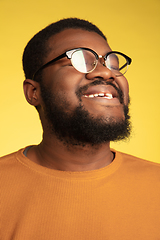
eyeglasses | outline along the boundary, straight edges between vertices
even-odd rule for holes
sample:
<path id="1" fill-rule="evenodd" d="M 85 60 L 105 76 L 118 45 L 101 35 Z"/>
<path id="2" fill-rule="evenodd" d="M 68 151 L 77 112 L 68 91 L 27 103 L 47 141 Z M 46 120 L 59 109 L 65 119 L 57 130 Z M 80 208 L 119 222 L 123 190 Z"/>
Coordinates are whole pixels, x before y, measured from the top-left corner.
<path id="1" fill-rule="evenodd" d="M 54 62 L 66 57 L 70 60 L 73 67 L 78 71 L 86 74 L 91 72 L 96 68 L 99 59 L 103 59 L 103 65 L 105 66 L 113 72 L 117 77 L 125 74 L 128 68 L 128 67 L 131 63 L 131 58 L 122 53 L 117 51 L 113 51 L 109 52 L 104 56 L 99 55 L 94 51 L 92 49 L 86 48 L 79 48 L 75 49 L 69 50 L 52 60 L 40 67 L 34 74 L 32 79 L 34 80 L 38 72 Z"/>

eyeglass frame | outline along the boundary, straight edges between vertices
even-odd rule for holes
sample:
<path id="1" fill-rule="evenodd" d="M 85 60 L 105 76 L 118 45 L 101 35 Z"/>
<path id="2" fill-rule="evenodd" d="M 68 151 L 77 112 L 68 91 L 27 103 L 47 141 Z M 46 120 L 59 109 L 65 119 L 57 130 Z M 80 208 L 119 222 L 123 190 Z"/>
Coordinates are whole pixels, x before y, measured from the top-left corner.
<path id="1" fill-rule="evenodd" d="M 37 70 L 36 71 L 33 75 L 32 78 L 33 81 L 35 77 L 40 70 L 42 70 L 49 65 L 65 57 L 68 57 L 66 58 L 71 59 L 72 57 L 72 53 L 74 53 L 74 51 L 81 50 L 87 50 L 91 52 L 95 55 L 96 59 L 97 60 L 95 65 L 93 69 L 91 71 L 84 73 L 87 74 L 93 71 L 97 66 L 98 60 L 102 58 L 104 59 L 104 62 L 110 54 L 118 54 L 122 56 L 126 59 L 126 64 L 123 65 L 120 69 L 120 70 L 124 68 L 126 65 L 130 65 L 132 61 L 132 59 L 126 55 L 118 51 L 111 51 L 107 53 L 103 56 L 102 55 L 98 55 L 95 51 L 89 48 L 85 48 L 81 47 L 83 48 L 77 48 L 69 50 L 68 50 L 62 54 L 51 60 L 43 65 Z M 117 77 L 120 76 L 124 75 L 126 72 L 125 73 L 117 76 Z M 107 67 L 106 65 L 103 66 Z M 76 68 L 75 69 L 78 71 Z M 71 51 L 71 55 L 70 53 Z"/>

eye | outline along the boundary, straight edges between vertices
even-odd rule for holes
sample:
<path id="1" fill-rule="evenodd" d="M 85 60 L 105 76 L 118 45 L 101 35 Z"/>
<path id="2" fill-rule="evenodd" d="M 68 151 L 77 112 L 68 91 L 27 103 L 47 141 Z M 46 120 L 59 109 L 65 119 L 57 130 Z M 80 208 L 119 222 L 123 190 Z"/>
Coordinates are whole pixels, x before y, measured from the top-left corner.
<path id="1" fill-rule="evenodd" d="M 110 66 L 110 69 L 119 71 L 119 67 L 115 66 Z"/>
<path id="2" fill-rule="evenodd" d="M 106 66 L 110 69 L 118 71 L 119 69 L 119 61 L 118 57 L 114 54 L 110 54 L 112 55 L 109 55 L 105 61 Z"/>

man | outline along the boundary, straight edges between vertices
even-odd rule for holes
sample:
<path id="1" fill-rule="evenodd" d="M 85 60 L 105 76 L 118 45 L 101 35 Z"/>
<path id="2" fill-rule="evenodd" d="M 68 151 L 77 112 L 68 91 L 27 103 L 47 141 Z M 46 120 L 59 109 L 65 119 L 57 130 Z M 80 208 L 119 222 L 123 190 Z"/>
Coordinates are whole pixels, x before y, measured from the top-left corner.
<path id="1" fill-rule="evenodd" d="M 103 33 L 94 25 L 86 20 L 72 19 L 64 19 L 50 25 L 35 35 L 26 46 L 23 57 L 23 65 L 26 78 L 24 82 L 24 93 L 27 101 L 37 109 L 40 117 L 43 129 L 43 139 L 39 145 L 27 147 L 7 156 L 1 158 L 1 181 L 2 185 L 1 210 L 2 217 L 1 238 L 6 240 L 13 239 L 19 240 L 44 239 L 96 240 L 101 239 L 121 240 L 136 239 L 160 239 L 159 227 L 160 223 L 160 165 L 150 162 L 110 149 L 110 141 L 122 140 L 129 137 L 130 129 L 130 124 L 128 111 L 129 97 L 128 83 L 124 75 L 128 67 L 131 63 L 131 59 L 123 53 L 111 50 Z"/>

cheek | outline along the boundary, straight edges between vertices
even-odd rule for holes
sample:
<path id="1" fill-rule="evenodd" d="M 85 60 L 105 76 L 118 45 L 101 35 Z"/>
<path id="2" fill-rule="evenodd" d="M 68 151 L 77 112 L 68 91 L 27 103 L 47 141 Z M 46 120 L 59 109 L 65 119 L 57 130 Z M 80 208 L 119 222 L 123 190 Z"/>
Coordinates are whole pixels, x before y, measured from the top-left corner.
<path id="1" fill-rule="evenodd" d="M 44 74 L 45 83 L 47 86 L 53 93 L 54 94 L 60 97 L 62 97 L 68 100 L 69 101 L 78 102 L 78 97 L 77 99 L 76 92 L 77 88 L 79 88 L 84 77 L 83 74 L 80 73 L 75 70 L 72 66 L 59 67 L 54 66 L 56 67 L 52 67 L 52 69 L 48 69 Z"/>
<path id="2" fill-rule="evenodd" d="M 124 95 L 124 102 L 126 106 L 128 104 L 129 96 L 129 85 L 127 79 L 123 76 L 119 77 L 117 77 L 116 81 L 122 91 Z"/>

